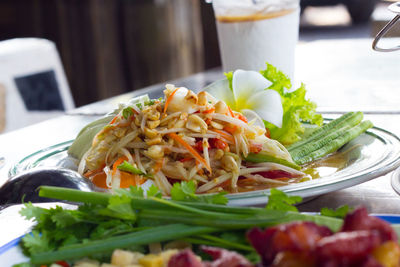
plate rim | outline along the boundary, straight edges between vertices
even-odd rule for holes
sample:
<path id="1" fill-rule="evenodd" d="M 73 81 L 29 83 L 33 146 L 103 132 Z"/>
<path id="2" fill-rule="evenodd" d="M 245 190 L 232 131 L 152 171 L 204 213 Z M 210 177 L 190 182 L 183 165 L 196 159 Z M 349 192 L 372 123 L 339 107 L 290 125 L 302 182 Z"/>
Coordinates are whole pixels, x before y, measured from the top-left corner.
<path id="1" fill-rule="evenodd" d="M 287 194 L 300 196 L 304 198 L 317 196 L 350 187 L 371 180 L 388 173 L 400 167 L 400 150 L 391 149 L 392 145 L 382 154 L 385 156 L 382 160 L 378 162 L 379 166 L 372 165 L 372 166 L 356 172 L 361 174 L 352 173 L 351 175 L 341 176 L 336 173 L 317 179 L 280 187 L 278 188 Z M 227 194 L 229 201 L 229 205 L 241 206 L 254 205 L 259 205 L 267 203 L 270 189 L 263 189 L 263 190 L 244 192 L 232 194 Z M 56 149 L 50 156 L 67 150 L 69 146 L 74 140 L 72 139 L 42 149 L 26 156 L 10 167 L 8 174 L 10 178 L 15 175 L 33 168 L 30 168 L 18 172 L 18 167 L 27 160 L 39 154 L 47 151 Z M 384 144 L 397 144 L 400 148 L 400 138 L 395 134 L 382 128 L 374 126 L 361 135 L 367 134 Z M 39 161 L 50 154 L 48 154 L 34 161 L 32 165 L 34 169 Z M 331 182 L 321 182 L 321 179 L 331 179 Z M 323 119 L 326 121 L 332 120 L 330 119 Z M 390 160 L 387 164 L 384 162 Z M 383 162 L 384 166 L 380 166 Z"/>

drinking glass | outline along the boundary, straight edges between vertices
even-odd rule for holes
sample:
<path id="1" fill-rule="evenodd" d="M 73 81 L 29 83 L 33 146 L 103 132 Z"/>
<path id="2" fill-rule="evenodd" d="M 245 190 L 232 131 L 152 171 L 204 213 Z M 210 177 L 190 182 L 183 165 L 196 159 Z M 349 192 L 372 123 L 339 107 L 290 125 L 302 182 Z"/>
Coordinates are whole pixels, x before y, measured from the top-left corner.
<path id="1" fill-rule="evenodd" d="M 229 71 L 237 69 L 256 70 L 265 69 L 267 61 L 293 78 L 294 68 L 295 48 L 298 40 L 300 11 L 299 0 L 212 0 L 216 20 L 223 71 Z"/>

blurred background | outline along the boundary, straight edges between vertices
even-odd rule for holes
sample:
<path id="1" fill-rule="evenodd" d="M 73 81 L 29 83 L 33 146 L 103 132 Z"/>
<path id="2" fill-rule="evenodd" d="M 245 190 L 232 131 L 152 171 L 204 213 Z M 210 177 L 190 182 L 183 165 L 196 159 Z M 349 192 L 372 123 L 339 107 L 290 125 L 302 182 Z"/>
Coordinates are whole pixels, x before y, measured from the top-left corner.
<path id="1" fill-rule="evenodd" d="M 1 0 L 0 5 L 0 41 L 20 37 L 35 37 L 48 39 L 54 42 L 60 55 L 73 100 L 76 107 L 160 82 L 186 76 L 204 70 L 221 66 L 214 15 L 211 5 L 199 0 L 26 0 Z M 301 0 L 302 11 L 300 33 L 300 43 L 332 38 L 371 38 L 394 16 L 385 8 L 391 3 L 375 0 Z"/>

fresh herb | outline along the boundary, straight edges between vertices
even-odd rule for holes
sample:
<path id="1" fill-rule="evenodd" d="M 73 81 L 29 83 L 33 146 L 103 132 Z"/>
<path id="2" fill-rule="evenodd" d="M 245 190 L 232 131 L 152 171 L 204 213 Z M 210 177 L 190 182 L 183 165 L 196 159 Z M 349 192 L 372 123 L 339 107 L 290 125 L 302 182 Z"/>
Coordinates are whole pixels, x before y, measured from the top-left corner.
<path id="1" fill-rule="evenodd" d="M 142 103 L 137 103 L 136 105 L 141 111 L 143 108 L 143 107 Z"/>
<path id="2" fill-rule="evenodd" d="M 216 194 L 202 195 L 196 195 L 196 189 L 197 187 L 193 180 L 187 182 L 185 181 L 178 183 L 174 184 L 171 190 L 171 198 L 176 201 L 180 201 L 199 202 L 215 204 L 224 205 L 228 204 L 228 200 L 225 196 L 227 192 L 220 192 Z"/>
<path id="3" fill-rule="evenodd" d="M 125 119 L 129 119 L 134 113 L 134 111 L 132 107 L 127 107 L 122 110 L 122 115 Z"/>
<path id="4" fill-rule="evenodd" d="M 145 106 L 150 106 L 155 104 L 155 100 L 153 99 L 150 100 L 145 102 L 144 103 Z"/>
<path id="5" fill-rule="evenodd" d="M 267 210 L 272 210 L 289 211 L 298 212 L 298 209 L 293 205 L 302 201 L 302 198 L 298 196 L 289 196 L 283 192 L 277 189 L 273 188 L 270 191 L 270 193 L 266 207 Z"/>
<path id="6" fill-rule="evenodd" d="M 337 210 L 326 208 L 326 207 L 321 209 L 320 214 L 324 216 L 330 217 L 341 218 L 345 218 L 347 214 L 353 210 L 347 205 L 343 205 L 336 209 Z"/>

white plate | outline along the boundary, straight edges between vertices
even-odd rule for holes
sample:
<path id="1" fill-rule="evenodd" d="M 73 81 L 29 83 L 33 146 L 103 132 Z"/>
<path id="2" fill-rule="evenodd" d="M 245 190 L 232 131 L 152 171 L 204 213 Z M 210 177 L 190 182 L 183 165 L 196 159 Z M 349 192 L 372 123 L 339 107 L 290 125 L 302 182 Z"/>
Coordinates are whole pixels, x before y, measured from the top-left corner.
<path id="1" fill-rule="evenodd" d="M 394 172 L 393 173 L 391 177 L 391 184 L 393 189 L 400 195 L 400 168 L 399 168 Z"/>
<path id="2" fill-rule="evenodd" d="M 351 150 L 351 152 L 347 153 L 346 166 L 340 170 L 317 179 L 296 184 L 279 187 L 279 189 L 290 195 L 296 195 L 305 198 L 314 197 L 323 194 L 353 186 L 384 175 L 400 166 L 400 139 L 395 135 L 385 130 L 375 127 L 369 130 L 341 148 L 339 151 L 346 151 Z M 41 166 L 56 167 L 55 166 L 76 169 L 76 164 L 67 154 L 67 149 L 73 141 L 68 141 L 39 151 L 27 156 L 10 169 L 9 175 L 12 176 L 30 169 Z M 244 206 L 265 204 L 268 200 L 269 189 L 227 195 L 231 205 Z"/>

